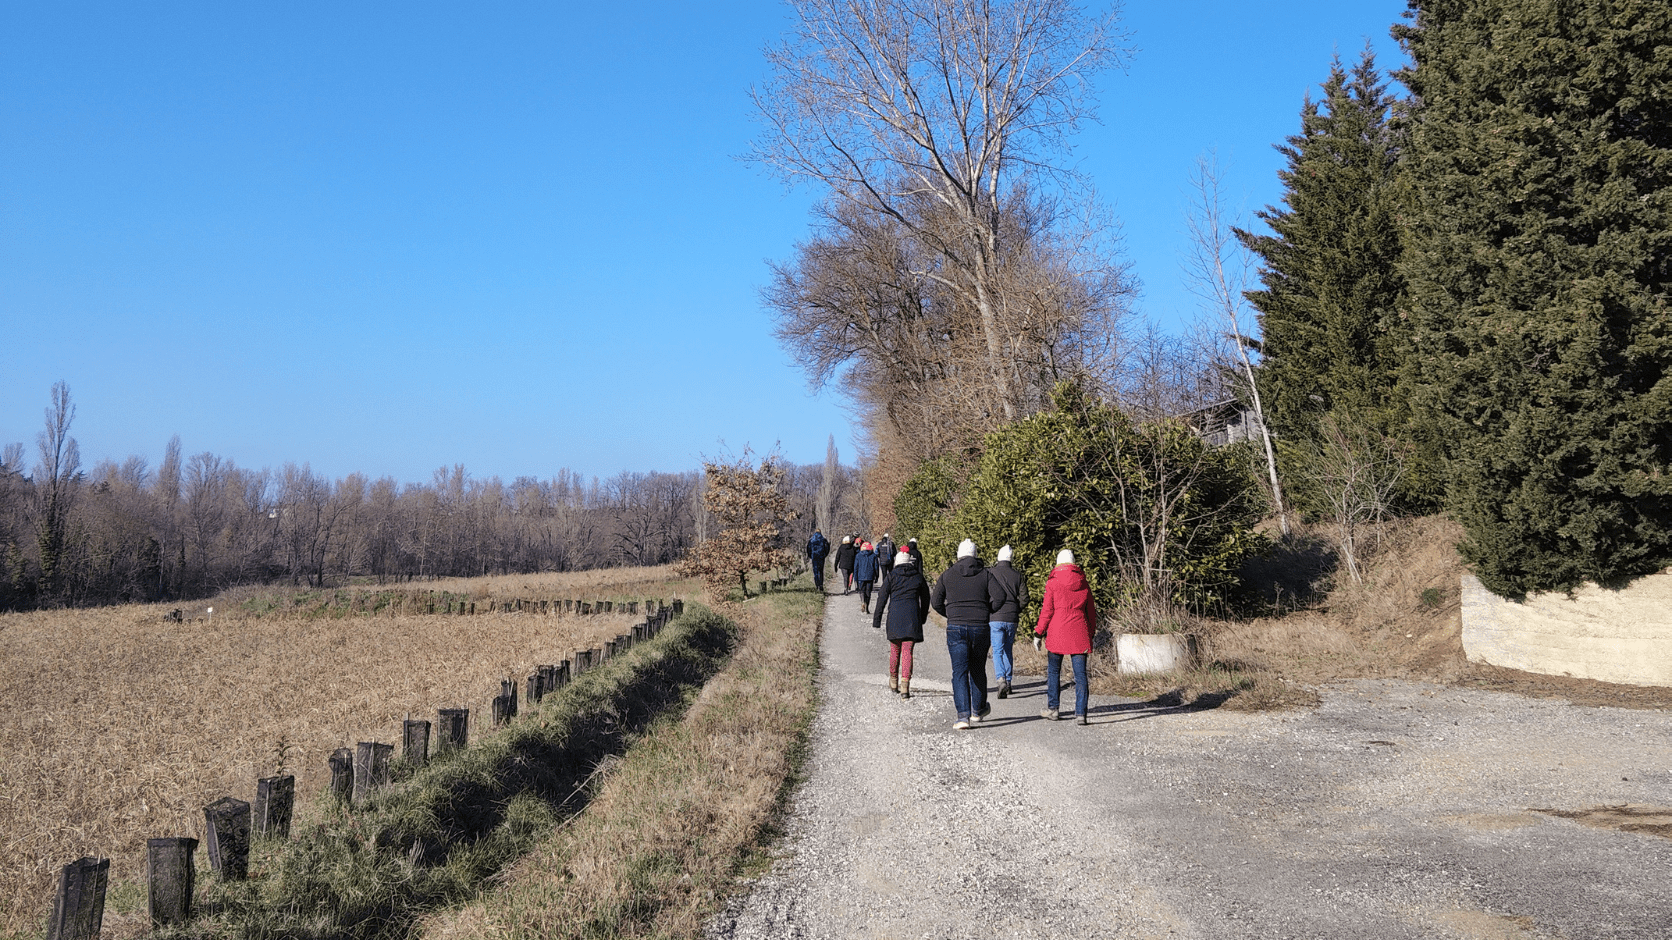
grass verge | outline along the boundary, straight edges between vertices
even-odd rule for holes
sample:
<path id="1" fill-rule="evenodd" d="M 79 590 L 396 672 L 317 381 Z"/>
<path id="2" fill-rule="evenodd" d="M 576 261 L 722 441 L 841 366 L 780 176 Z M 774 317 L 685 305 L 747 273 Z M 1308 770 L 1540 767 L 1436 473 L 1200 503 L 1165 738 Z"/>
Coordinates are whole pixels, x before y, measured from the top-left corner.
<path id="1" fill-rule="evenodd" d="M 561 693 L 552 696 L 482 743 L 416 772 L 410 779 L 351 812 L 333 810 L 288 842 L 258 847 L 249 882 L 210 882 L 201 905 L 204 915 L 187 927 L 160 935 L 178 937 L 388 938 L 409 936 L 424 913 L 476 897 L 483 883 L 540 842 L 556 826 L 586 807 L 598 771 L 666 717 L 694 701 L 703 684 L 727 659 L 736 639 L 733 624 L 709 610 L 695 607 L 654 640 L 585 673 Z"/>
<path id="2" fill-rule="evenodd" d="M 705 687 L 683 717 L 662 719 L 602 775 L 586 812 L 551 830 L 534 851 L 508 871 L 502 884 L 468 905 L 429 917 L 422 932 L 429 938 L 692 938 L 700 935 L 704 919 L 716 912 L 738 875 L 758 868 L 776 838 L 788 795 L 800 772 L 816 702 L 817 634 L 824 599 L 807 584 L 800 584 L 725 608 L 738 624 L 738 645 L 729 662 Z"/>

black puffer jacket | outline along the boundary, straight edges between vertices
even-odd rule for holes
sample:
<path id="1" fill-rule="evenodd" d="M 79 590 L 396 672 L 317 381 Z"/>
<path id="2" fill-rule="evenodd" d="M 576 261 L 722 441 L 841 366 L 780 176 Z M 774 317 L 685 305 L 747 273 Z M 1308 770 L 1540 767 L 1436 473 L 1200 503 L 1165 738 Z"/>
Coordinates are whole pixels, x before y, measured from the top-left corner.
<path id="1" fill-rule="evenodd" d="M 993 608 L 989 621 L 1015 624 L 1019 622 L 1022 612 L 1027 606 L 1029 598 L 1025 576 L 1014 569 L 1010 561 L 997 561 L 989 570 L 991 589 L 990 602 Z"/>
<path id="2" fill-rule="evenodd" d="M 978 557 L 971 555 L 960 559 L 938 578 L 931 595 L 931 604 L 934 610 L 946 617 L 948 624 L 987 625 L 992 609 L 989 586 L 990 574 Z"/>
<path id="3" fill-rule="evenodd" d="M 844 542 L 835 551 L 835 568 L 849 571 L 853 569 L 854 560 L 858 547 L 851 542 Z"/>
<path id="4" fill-rule="evenodd" d="M 908 641 L 924 642 L 923 627 L 928 615 L 930 599 L 930 589 L 915 563 L 897 565 L 886 574 L 881 585 L 879 597 L 873 612 L 873 627 L 880 627 L 886 610 L 887 614 L 887 637 L 891 642 Z"/>

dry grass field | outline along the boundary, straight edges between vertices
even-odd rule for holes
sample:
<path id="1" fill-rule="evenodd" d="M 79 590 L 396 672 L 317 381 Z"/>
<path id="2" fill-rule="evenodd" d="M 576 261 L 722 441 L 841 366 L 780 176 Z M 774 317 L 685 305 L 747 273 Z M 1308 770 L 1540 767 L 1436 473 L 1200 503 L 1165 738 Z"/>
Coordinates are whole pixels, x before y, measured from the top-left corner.
<path id="1" fill-rule="evenodd" d="M 433 718 L 438 707 L 470 707 L 472 739 L 486 732 L 489 703 L 501 676 L 525 676 L 535 664 L 553 662 L 627 631 L 634 617 L 535 615 L 301 617 L 248 614 L 252 600 L 275 592 L 246 589 L 188 608 L 185 624 L 164 620 L 170 604 L 0 615 L 0 824 L 0 933 L 38 930 L 47 913 L 55 870 L 83 854 L 110 857 L 113 881 L 139 877 L 146 837 L 203 834 L 202 806 L 226 794 L 251 800 L 257 778 L 284 768 L 297 776 L 299 818 L 307 819 L 310 801 L 329 781 L 325 760 L 333 749 L 363 741 L 396 742 L 403 717 Z M 461 592 L 480 598 L 572 597 L 580 600 L 694 597 L 699 589 L 662 567 L 553 575 L 513 576 L 423 583 L 414 589 Z"/>

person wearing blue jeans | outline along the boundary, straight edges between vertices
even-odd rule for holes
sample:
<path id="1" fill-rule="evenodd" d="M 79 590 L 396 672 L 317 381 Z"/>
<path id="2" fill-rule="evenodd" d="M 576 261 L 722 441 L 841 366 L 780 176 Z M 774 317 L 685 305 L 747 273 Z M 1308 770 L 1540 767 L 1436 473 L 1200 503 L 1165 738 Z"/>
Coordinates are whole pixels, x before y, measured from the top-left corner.
<path id="1" fill-rule="evenodd" d="M 952 683 L 954 703 L 958 718 L 955 728 L 966 729 L 971 721 L 980 722 L 992 709 L 987 700 L 986 677 L 986 661 L 989 651 L 989 628 L 987 624 L 954 624 L 949 622 L 947 628 L 947 641 L 953 679 Z"/>
<path id="2" fill-rule="evenodd" d="M 1076 696 L 1075 713 L 1077 720 L 1087 715 L 1089 690 L 1087 683 L 1087 654 L 1067 654 L 1072 661 L 1072 667 L 1074 678 L 1074 691 Z M 1053 719 L 1059 711 L 1061 666 L 1065 654 L 1052 652 L 1047 654 L 1048 660 L 1046 692 L 1047 699 L 1046 710 Z"/>
<path id="3" fill-rule="evenodd" d="M 1013 676 L 1013 649 L 1020 615 L 1029 602 L 1025 577 L 1012 566 L 1012 548 L 1006 544 L 999 551 L 994 565 L 989 568 L 991 595 L 989 599 L 993 609 L 989 619 L 990 639 L 998 698 L 1005 699 L 1010 695 Z"/>
<path id="4" fill-rule="evenodd" d="M 1071 656 L 1075 677 L 1076 706 L 1075 717 L 1080 726 L 1088 723 L 1088 691 L 1086 679 L 1086 658 L 1091 649 L 1097 623 L 1097 610 L 1086 577 L 1069 549 L 1065 548 L 1057 556 L 1057 563 L 1046 580 L 1039 619 L 1034 629 L 1036 649 L 1043 647 L 1049 654 L 1047 666 L 1047 701 L 1041 717 L 1055 721 L 1059 716 L 1059 687 L 1062 657 Z"/>
<path id="5" fill-rule="evenodd" d="M 975 543 L 967 539 L 959 544 L 957 561 L 938 578 L 931 593 L 930 603 L 932 608 L 946 618 L 948 651 L 951 660 L 954 703 L 957 715 L 954 729 L 963 730 L 986 717 L 992 709 L 987 701 L 986 678 L 986 660 L 989 650 L 992 589 L 988 572 L 977 555 Z"/>

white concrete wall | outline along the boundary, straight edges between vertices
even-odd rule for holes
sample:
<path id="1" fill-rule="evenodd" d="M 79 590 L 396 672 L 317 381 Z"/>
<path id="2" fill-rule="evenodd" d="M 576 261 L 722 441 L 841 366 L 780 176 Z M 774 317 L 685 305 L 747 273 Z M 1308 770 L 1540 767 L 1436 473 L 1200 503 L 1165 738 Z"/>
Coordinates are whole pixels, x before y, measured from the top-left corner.
<path id="1" fill-rule="evenodd" d="M 1635 685 L 1672 686 L 1672 573 L 1671 569 L 1635 580 L 1626 589 L 1615 591 L 1587 583 L 1570 598 L 1561 592 L 1531 595 L 1522 603 L 1509 601 L 1488 592 L 1473 575 L 1462 575 L 1462 641 L 1468 660 L 1548 675 L 1562 675 Z"/>

